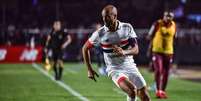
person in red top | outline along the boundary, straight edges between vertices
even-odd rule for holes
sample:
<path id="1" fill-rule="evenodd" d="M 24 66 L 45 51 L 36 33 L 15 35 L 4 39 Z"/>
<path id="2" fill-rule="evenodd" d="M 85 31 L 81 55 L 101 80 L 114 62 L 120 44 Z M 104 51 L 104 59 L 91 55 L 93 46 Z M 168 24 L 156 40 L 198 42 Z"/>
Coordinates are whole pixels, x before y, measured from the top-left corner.
<path id="1" fill-rule="evenodd" d="M 165 11 L 164 14 L 163 19 L 159 19 L 158 21 L 153 24 L 149 32 L 148 38 L 150 41 L 150 48 L 149 52 L 152 52 L 152 60 L 154 68 L 155 74 L 155 79 L 157 91 L 156 92 L 156 97 L 161 98 L 167 98 L 167 96 L 166 92 L 165 92 L 168 80 L 169 72 L 169 70 L 171 66 L 173 54 L 173 47 L 174 39 L 176 32 L 176 25 L 173 19 L 174 16 L 172 12 Z"/>

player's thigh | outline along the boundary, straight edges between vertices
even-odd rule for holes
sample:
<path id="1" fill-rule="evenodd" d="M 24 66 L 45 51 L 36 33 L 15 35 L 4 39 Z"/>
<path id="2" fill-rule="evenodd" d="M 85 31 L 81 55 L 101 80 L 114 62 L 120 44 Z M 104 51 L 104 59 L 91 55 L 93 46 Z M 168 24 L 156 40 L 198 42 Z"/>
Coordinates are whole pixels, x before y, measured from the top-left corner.
<path id="1" fill-rule="evenodd" d="M 62 68 L 63 66 L 63 51 L 61 50 L 54 50 L 53 53 L 53 58 L 57 65 L 61 66 Z"/>
<path id="2" fill-rule="evenodd" d="M 63 59 L 58 59 L 58 63 L 60 67 L 64 67 Z"/>
<path id="3" fill-rule="evenodd" d="M 173 55 L 171 54 L 166 54 L 165 56 L 164 54 L 163 61 L 163 66 L 166 70 L 167 69 L 171 68 L 171 66 L 173 62 Z"/>
<path id="4" fill-rule="evenodd" d="M 160 72 L 162 70 L 163 64 L 163 56 L 162 58 L 161 54 L 157 53 L 153 53 L 152 60 L 153 66 L 156 72 Z"/>
<path id="5" fill-rule="evenodd" d="M 127 79 L 124 80 L 118 83 L 119 87 L 120 88 L 129 95 L 131 96 L 135 96 L 136 94 L 137 89 L 136 88 L 132 83 L 132 82 Z"/>
<path id="6" fill-rule="evenodd" d="M 118 71 L 111 73 L 111 76 L 113 81 L 116 85 L 118 87 L 124 91 L 129 94 L 134 94 L 134 90 L 136 90 L 136 88 L 135 87 L 129 79 L 127 75 L 127 74 L 124 73 L 119 71 Z"/>
<path id="7" fill-rule="evenodd" d="M 129 78 L 131 82 L 135 85 L 137 89 L 142 89 L 140 88 L 146 87 L 146 81 L 145 80 L 137 68 L 135 66 L 135 69 L 130 73 L 129 74 Z"/>
<path id="8" fill-rule="evenodd" d="M 55 49 L 53 49 L 52 54 L 53 61 L 56 63 L 58 62 L 59 55 L 59 51 Z"/>
<path id="9" fill-rule="evenodd" d="M 124 81 L 122 80 L 128 79 L 128 76 L 120 71 L 115 71 L 117 70 L 113 71 L 110 75 L 110 76 L 112 80 L 116 85 L 117 86 L 119 87 L 119 82 Z"/>

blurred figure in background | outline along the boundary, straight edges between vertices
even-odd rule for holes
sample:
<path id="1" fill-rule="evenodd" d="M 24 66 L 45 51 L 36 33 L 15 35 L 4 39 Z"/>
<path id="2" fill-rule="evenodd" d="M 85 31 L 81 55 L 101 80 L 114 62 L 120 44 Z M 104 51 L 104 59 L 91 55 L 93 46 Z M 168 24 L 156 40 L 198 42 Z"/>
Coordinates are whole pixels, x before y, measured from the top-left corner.
<path id="1" fill-rule="evenodd" d="M 16 32 L 15 34 L 16 29 L 15 25 L 11 24 L 9 24 L 7 30 L 7 36 L 6 34 L 7 38 L 6 37 L 7 40 L 6 45 L 9 46 L 10 46 L 16 43 L 16 37 L 15 36 Z"/>
<path id="2" fill-rule="evenodd" d="M 63 54 L 65 49 L 71 42 L 71 36 L 69 35 L 65 32 L 64 31 L 62 27 L 61 21 L 58 20 L 53 23 L 53 28 L 51 32 L 48 36 L 46 42 L 46 46 L 47 48 L 49 44 L 52 50 L 53 64 L 53 68 L 55 75 L 55 80 L 61 80 L 63 70 L 64 66 L 63 61 Z"/>
<path id="3" fill-rule="evenodd" d="M 176 25 L 174 21 L 173 20 L 174 15 L 172 12 L 166 11 L 165 10 L 163 17 L 163 19 L 160 19 L 153 24 L 149 32 L 147 39 L 151 40 L 150 41 L 150 46 L 148 52 L 149 55 L 152 55 L 152 60 L 155 73 L 155 77 L 156 87 L 157 88 L 156 93 L 156 97 L 159 98 L 167 98 L 166 89 L 167 84 L 168 82 L 169 70 L 173 61 L 172 58 L 173 58 L 174 48 L 173 50 L 174 39 L 176 32 Z"/>

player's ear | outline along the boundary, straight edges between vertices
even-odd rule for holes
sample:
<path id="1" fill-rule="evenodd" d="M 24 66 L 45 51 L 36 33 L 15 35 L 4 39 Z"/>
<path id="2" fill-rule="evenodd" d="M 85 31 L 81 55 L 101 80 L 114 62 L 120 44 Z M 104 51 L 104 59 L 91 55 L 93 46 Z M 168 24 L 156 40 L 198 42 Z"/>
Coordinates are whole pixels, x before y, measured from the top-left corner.
<path id="1" fill-rule="evenodd" d="M 117 15 L 114 15 L 114 18 L 117 19 Z"/>

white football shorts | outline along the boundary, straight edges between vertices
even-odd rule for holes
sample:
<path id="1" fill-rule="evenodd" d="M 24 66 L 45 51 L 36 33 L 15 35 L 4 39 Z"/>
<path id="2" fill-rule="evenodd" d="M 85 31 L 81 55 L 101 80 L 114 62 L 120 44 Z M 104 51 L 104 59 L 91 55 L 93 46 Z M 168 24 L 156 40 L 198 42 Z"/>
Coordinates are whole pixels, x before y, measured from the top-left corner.
<path id="1" fill-rule="evenodd" d="M 125 65 L 121 68 L 125 68 L 122 70 L 112 70 L 110 74 L 109 75 L 112 79 L 115 84 L 119 87 L 119 82 L 120 82 L 125 79 L 127 79 L 132 82 L 135 87 L 137 87 L 137 89 L 141 89 L 141 88 L 146 86 L 146 83 L 143 77 L 136 66 L 129 65 L 133 67 L 132 68 L 130 67 L 127 68 L 128 64 L 126 67 Z"/>

